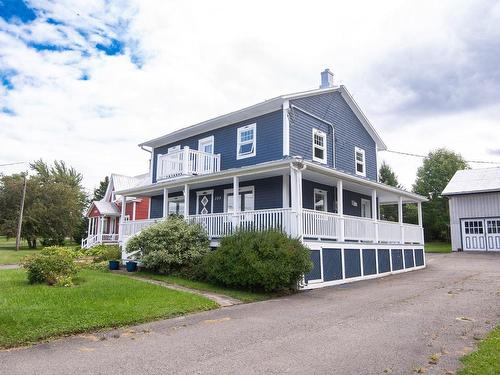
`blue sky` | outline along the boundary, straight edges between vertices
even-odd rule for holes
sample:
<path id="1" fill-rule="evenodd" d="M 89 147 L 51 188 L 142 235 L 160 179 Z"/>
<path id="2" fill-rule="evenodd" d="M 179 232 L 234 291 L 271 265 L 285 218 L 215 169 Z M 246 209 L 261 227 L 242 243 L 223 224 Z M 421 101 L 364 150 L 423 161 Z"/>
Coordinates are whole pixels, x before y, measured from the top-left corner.
<path id="1" fill-rule="evenodd" d="M 18 161 L 63 159 L 84 173 L 86 186 L 90 189 L 108 173 L 139 174 L 148 169 L 148 155 L 136 146 L 139 142 L 280 94 L 315 88 L 319 83 L 319 72 L 327 67 L 335 72 L 337 82 L 347 86 L 391 149 L 422 154 L 442 145 L 462 153 L 466 158 L 500 161 L 500 63 L 500 5 L 493 1 L 443 0 L 369 2 L 322 1 L 312 4 L 297 1 L 236 3 L 232 1 L 110 1 L 0 0 L 0 133 L 3 143 L 0 153 L 0 164 Z M 404 185 L 410 187 L 421 160 L 380 152 L 380 160 L 387 160 L 395 169 Z M 6 173 L 20 170 L 18 166 L 1 170 Z"/>

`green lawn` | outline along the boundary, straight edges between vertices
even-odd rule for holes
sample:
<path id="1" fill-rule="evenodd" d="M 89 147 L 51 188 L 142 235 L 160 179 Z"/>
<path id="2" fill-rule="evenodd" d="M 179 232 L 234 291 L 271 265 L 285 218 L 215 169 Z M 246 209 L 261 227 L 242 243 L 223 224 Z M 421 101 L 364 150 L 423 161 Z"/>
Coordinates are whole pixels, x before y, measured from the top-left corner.
<path id="1" fill-rule="evenodd" d="M 493 375 L 500 374 L 500 326 L 498 326 L 490 333 L 486 339 L 479 344 L 478 350 L 462 358 L 462 361 L 465 367 L 458 373 L 461 375 Z"/>
<path id="2" fill-rule="evenodd" d="M 222 294 L 245 302 L 255 302 L 271 298 L 273 295 L 262 293 L 257 293 L 222 287 L 207 282 L 195 281 L 185 278 L 177 276 L 167 275 L 142 271 L 136 274 L 136 275 L 173 284 L 204 291 Z"/>
<path id="3" fill-rule="evenodd" d="M 442 242 L 427 242 L 429 243 L 425 243 L 425 252 L 428 253 L 447 253 L 451 252 L 451 245 L 450 243 Z"/>
<path id="4" fill-rule="evenodd" d="M 15 238 L 10 238 L 7 240 L 5 236 L 0 236 L 0 265 L 5 264 L 15 264 L 19 263 L 22 258 L 28 255 L 35 253 L 44 247 L 40 244 L 36 250 L 29 249 L 26 241 L 21 241 L 21 246 L 19 251 L 15 251 Z M 67 246 L 73 246 L 77 244 L 73 242 L 68 242 Z"/>
<path id="5" fill-rule="evenodd" d="M 172 290 L 132 279 L 128 277 L 105 272 L 86 270 L 81 271 L 76 281 L 76 286 L 68 288 L 43 285 L 31 285 L 27 283 L 25 270 L 1 270 L 0 275 L 0 347 L 11 347 L 35 342 L 42 339 L 104 328 L 121 326 L 170 317 L 196 311 L 212 309 L 218 307 L 215 302 L 198 295 Z"/>

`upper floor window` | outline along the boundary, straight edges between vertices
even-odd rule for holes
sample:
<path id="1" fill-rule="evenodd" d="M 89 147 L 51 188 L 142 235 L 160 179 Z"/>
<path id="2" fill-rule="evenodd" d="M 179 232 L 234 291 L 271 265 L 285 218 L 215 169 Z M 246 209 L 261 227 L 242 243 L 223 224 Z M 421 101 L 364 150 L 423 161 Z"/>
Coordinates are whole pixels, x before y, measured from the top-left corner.
<path id="1" fill-rule="evenodd" d="M 181 146 L 180 144 L 178 145 L 174 145 L 176 146 L 169 147 L 167 152 L 170 153 L 172 152 L 181 150 Z"/>
<path id="2" fill-rule="evenodd" d="M 198 150 L 206 153 L 213 154 L 214 152 L 214 136 L 210 136 L 205 138 L 198 140 Z"/>
<path id="3" fill-rule="evenodd" d="M 366 165 L 365 154 L 365 150 L 361 149 L 362 148 L 355 147 L 355 164 L 356 174 L 359 175 L 367 177 L 366 176 Z"/>
<path id="4" fill-rule="evenodd" d="M 256 123 L 241 127 L 237 129 L 237 159 L 241 159 L 254 156 L 256 155 Z"/>
<path id="5" fill-rule="evenodd" d="M 326 140 L 326 133 L 323 132 L 317 129 L 313 129 L 313 161 L 315 161 L 326 164 L 327 163 Z"/>
<path id="6" fill-rule="evenodd" d="M 318 189 L 314 189 L 314 210 L 321 211 L 327 211 L 327 192 L 323 190 Z"/>

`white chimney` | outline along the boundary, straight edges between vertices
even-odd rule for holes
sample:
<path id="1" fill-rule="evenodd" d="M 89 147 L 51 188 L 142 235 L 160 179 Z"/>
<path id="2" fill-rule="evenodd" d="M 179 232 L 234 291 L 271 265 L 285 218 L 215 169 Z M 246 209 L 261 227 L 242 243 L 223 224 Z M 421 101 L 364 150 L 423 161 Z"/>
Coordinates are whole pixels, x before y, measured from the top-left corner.
<path id="1" fill-rule="evenodd" d="M 334 75 L 328 68 L 321 72 L 321 82 L 320 89 L 322 89 L 329 88 L 334 86 Z"/>

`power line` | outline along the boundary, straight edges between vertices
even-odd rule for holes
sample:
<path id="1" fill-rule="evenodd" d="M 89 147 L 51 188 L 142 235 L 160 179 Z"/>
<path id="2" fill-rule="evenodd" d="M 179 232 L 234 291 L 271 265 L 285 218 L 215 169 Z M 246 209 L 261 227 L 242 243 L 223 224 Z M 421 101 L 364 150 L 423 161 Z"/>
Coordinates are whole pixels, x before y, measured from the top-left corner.
<path id="1" fill-rule="evenodd" d="M 12 162 L 14 163 L 0 164 L 0 167 L 7 166 L 22 164 L 24 164 L 27 162 Z"/>
<path id="2" fill-rule="evenodd" d="M 427 157 L 427 155 L 422 155 L 411 153 L 399 151 L 391 150 L 383 150 L 383 151 L 391 153 L 403 155 L 408 156 L 423 158 Z M 500 165 L 500 161 L 498 162 L 491 161 L 471 160 L 466 160 L 467 164 L 468 163 L 487 164 Z"/>

